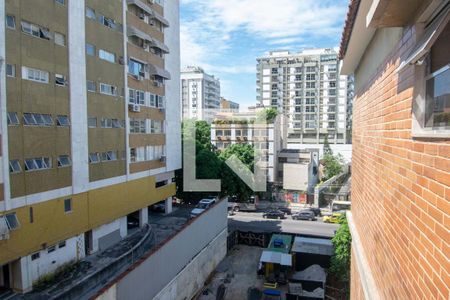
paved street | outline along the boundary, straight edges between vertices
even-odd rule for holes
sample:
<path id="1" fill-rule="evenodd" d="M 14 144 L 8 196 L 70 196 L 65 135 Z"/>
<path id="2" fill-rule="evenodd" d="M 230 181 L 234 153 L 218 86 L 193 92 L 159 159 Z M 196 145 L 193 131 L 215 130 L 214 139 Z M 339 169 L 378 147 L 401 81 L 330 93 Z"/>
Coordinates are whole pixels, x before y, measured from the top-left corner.
<path id="1" fill-rule="evenodd" d="M 301 234 L 328 237 L 332 237 L 337 229 L 339 225 L 324 223 L 319 219 L 318 221 L 304 221 L 292 220 L 291 216 L 287 216 L 287 219 L 281 220 L 266 219 L 262 218 L 262 213 L 252 212 L 238 212 L 234 215 L 229 217 L 229 230 L 238 229 L 243 231 L 266 232 L 282 232 L 296 234 Z"/>

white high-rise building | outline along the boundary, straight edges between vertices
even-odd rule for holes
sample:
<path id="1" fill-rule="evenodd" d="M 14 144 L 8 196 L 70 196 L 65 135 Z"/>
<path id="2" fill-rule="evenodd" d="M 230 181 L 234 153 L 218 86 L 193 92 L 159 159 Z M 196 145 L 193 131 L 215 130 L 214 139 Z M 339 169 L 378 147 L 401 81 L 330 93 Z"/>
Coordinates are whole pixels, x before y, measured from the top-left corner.
<path id="1" fill-rule="evenodd" d="M 210 123 L 214 118 L 215 113 L 220 110 L 220 80 L 212 75 L 206 74 L 202 68 L 190 66 L 181 71 L 182 99 L 182 104 L 183 118 L 186 119 L 194 118 L 198 120 L 204 120 Z"/>
<path id="2" fill-rule="evenodd" d="M 288 117 L 288 144 L 322 144 L 327 137 L 330 144 L 346 144 L 347 126 L 347 99 L 348 91 L 347 76 L 339 76 L 339 65 L 337 53 L 334 49 L 313 49 L 295 53 L 284 51 L 269 52 L 269 55 L 257 58 L 257 101 L 265 107 L 273 107 L 277 109 Z"/>

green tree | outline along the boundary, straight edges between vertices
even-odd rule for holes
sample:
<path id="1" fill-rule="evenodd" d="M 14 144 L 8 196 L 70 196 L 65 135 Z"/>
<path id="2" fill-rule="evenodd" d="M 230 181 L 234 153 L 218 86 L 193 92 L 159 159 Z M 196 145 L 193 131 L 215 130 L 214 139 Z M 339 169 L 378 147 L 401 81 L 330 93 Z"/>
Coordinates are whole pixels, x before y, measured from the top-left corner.
<path id="1" fill-rule="evenodd" d="M 340 154 L 333 156 L 335 155 L 329 154 L 324 154 L 324 156 L 322 160 L 322 163 L 324 167 L 324 176 L 322 180 L 325 181 L 341 173 L 343 169 L 342 170 L 343 159 L 341 155 Z"/>
<path id="2" fill-rule="evenodd" d="M 331 154 L 329 155 L 333 155 L 333 153 L 328 140 L 328 135 L 325 135 L 323 150 L 324 151 L 324 155 Z"/>
<path id="3" fill-rule="evenodd" d="M 344 214 L 339 220 L 340 226 L 332 240 L 334 247 L 334 253 L 331 260 L 330 272 L 336 276 L 340 280 L 344 282 L 348 282 L 350 278 L 350 270 L 351 248 L 351 236 L 347 220 Z"/>
<path id="4" fill-rule="evenodd" d="M 256 117 L 259 120 L 264 120 L 264 116 L 267 123 L 273 123 L 276 118 L 278 114 L 278 111 L 274 108 L 266 108 L 266 109 L 258 111 Z"/>
<path id="5" fill-rule="evenodd" d="M 222 162 L 222 171 L 221 175 L 222 183 L 222 193 L 228 195 L 235 195 L 242 199 L 246 199 L 254 192 L 225 164 L 225 161 L 233 155 L 234 155 L 243 162 L 243 164 L 253 172 L 254 168 L 254 147 L 249 144 L 234 144 L 227 148 L 219 154 L 219 157 Z"/>

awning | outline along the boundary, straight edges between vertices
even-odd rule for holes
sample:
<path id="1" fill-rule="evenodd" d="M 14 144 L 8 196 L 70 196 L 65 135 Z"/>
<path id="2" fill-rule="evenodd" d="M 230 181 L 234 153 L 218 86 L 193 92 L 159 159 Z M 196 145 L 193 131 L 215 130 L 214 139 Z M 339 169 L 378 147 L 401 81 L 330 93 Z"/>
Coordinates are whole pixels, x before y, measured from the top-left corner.
<path id="1" fill-rule="evenodd" d="M 162 16 L 156 12 L 153 12 L 153 13 L 152 17 L 157 20 L 161 22 L 164 26 L 169 27 L 170 24 L 169 23 L 167 19 L 166 19 Z"/>
<path id="2" fill-rule="evenodd" d="M 272 263 L 278 264 L 282 265 L 287 266 L 292 266 L 292 257 L 290 254 L 286 254 L 278 252 L 268 251 L 263 251 L 259 262 Z"/>
<path id="3" fill-rule="evenodd" d="M 416 44 L 416 45 L 406 59 L 399 68 L 400 69 L 407 65 L 416 63 L 424 57 L 430 50 L 436 40 L 442 32 L 450 19 L 450 5 L 448 5 L 441 13 L 425 30 L 423 35 Z"/>
<path id="4" fill-rule="evenodd" d="M 138 29 L 137 28 L 128 26 L 127 29 L 127 35 L 130 36 L 135 36 L 141 39 L 149 42 L 152 43 L 154 42 L 153 38 L 147 34 Z"/>
<path id="5" fill-rule="evenodd" d="M 151 43 L 150 41 L 150 46 L 153 47 L 161 49 L 163 52 L 168 53 L 169 53 L 169 48 L 163 43 L 155 39 L 152 39 Z"/>
<path id="6" fill-rule="evenodd" d="M 135 5 L 140 8 L 146 12 L 151 16 L 154 16 L 154 11 L 147 5 L 141 1 L 139 0 L 127 0 L 127 4 L 131 4 Z"/>
<path id="7" fill-rule="evenodd" d="M 9 228 L 7 224 L 6 219 L 4 216 L 0 216 L 0 240 L 4 240 L 9 238 Z"/>
<path id="8" fill-rule="evenodd" d="M 154 75 L 159 76 L 166 79 L 171 79 L 171 76 L 169 72 L 165 70 L 154 65 L 149 64 L 149 69 L 150 75 Z"/>

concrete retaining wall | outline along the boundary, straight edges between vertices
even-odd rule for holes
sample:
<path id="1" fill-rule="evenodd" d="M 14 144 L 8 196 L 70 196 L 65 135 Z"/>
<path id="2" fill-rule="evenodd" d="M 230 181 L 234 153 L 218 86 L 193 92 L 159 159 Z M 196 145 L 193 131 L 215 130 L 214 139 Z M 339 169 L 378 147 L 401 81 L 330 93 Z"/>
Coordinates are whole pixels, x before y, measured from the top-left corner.
<path id="1" fill-rule="evenodd" d="M 220 262 L 225 258 L 227 251 L 227 237 L 228 233 L 226 229 L 218 236 L 202 251 L 156 296 L 155 295 L 154 300 L 175 300 L 190 299 L 201 290 L 208 277 L 215 269 Z"/>
<path id="2" fill-rule="evenodd" d="M 162 245 L 141 262 L 133 267 L 134 268 L 124 275 L 99 297 L 99 299 L 133 299 L 142 300 L 152 299 L 158 295 L 158 299 L 184 299 L 189 294 L 194 293 L 204 284 L 202 278 L 206 278 L 209 274 L 226 254 L 227 222 L 227 201 L 221 201 L 195 219 L 185 228 Z M 177 298 L 182 292 L 186 295 L 181 298 Z M 107 293 L 114 296 L 107 297 Z M 175 292 L 177 297 L 172 298 Z"/>

